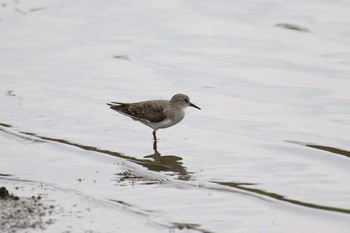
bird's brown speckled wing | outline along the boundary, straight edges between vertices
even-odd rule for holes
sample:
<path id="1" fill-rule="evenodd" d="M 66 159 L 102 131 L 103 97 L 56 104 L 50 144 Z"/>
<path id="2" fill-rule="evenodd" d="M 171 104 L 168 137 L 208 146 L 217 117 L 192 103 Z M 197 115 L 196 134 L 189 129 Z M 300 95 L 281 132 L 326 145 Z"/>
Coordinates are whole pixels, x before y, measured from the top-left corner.
<path id="1" fill-rule="evenodd" d="M 124 103 L 112 102 L 112 104 L 107 104 L 111 107 L 110 108 L 114 110 L 130 117 L 134 119 L 135 120 L 153 122 L 158 122 L 162 121 L 166 119 L 166 116 L 163 110 L 163 106 L 161 104 L 153 102 L 145 101 L 146 102 L 130 103 Z"/>

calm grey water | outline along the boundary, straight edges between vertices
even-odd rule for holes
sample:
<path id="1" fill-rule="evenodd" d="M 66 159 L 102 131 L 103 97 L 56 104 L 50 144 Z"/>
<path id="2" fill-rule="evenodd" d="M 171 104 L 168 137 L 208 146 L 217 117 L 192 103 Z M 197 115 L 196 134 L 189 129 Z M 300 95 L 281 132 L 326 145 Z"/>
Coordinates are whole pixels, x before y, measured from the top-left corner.
<path id="1" fill-rule="evenodd" d="M 350 41 L 349 18 L 350 4 L 346 1 L 314 1 L 309 3 L 270 1 L 89 1 L 22 1 L 14 2 L 5 0 L 0 9 L 0 185 L 19 196 L 42 195 L 44 201 L 55 204 L 60 210 L 47 217 L 55 220 L 44 228 L 44 232 L 269 232 L 346 232 L 350 229 L 350 133 L 350 79 Z M 186 93 L 202 110 L 188 109 L 185 119 L 174 127 L 158 131 L 158 149 L 161 156 L 155 156 L 152 147 L 152 130 L 110 110 L 105 103 L 111 101 L 135 102 L 147 99 L 169 99 L 174 93 Z M 294 24 L 308 31 L 298 31 L 274 25 L 287 23 Z M 37 229 L 25 229 L 29 232 Z"/>

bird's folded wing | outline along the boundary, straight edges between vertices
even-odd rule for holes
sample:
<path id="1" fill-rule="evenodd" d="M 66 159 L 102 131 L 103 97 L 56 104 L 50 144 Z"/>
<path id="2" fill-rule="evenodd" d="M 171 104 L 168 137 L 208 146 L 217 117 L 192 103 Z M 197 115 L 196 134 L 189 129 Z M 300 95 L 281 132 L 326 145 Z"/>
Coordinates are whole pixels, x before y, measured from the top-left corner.
<path id="1" fill-rule="evenodd" d="M 112 102 L 112 104 L 107 104 L 111 107 L 110 108 L 121 113 L 134 119 L 135 120 L 153 122 L 158 122 L 162 121 L 166 119 L 166 115 L 163 110 L 163 106 L 153 103 L 146 101 L 148 102 L 142 102 L 129 104 L 125 103 Z"/>

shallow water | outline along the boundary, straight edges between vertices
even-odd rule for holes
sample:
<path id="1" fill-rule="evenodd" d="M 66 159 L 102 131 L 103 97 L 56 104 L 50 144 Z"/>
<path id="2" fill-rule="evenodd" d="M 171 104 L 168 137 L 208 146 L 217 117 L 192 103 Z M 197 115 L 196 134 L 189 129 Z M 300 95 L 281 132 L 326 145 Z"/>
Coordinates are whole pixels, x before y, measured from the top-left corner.
<path id="1" fill-rule="evenodd" d="M 346 1 L 315 1 L 309 4 L 256 1 L 156 1 L 145 3 L 138 1 L 58 1 L 5 1 L 0 10 L 0 102 L 0 184 L 18 196 L 42 195 L 49 204 L 53 202 L 62 209 L 49 216 L 55 221 L 45 227 L 44 232 L 116 232 L 263 232 L 347 232 L 350 227 L 350 182 L 349 178 L 350 86 L 350 46 L 349 16 L 350 4 Z M 138 101 L 146 99 L 167 99 L 177 92 L 187 93 L 202 110 L 188 109 L 185 119 L 176 126 L 158 132 L 158 156 L 153 150 L 151 129 L 111 111 L 105 103 L 111 101 Z M 290 30 L 278 24 L 295 24 L 307 31 Z"/>

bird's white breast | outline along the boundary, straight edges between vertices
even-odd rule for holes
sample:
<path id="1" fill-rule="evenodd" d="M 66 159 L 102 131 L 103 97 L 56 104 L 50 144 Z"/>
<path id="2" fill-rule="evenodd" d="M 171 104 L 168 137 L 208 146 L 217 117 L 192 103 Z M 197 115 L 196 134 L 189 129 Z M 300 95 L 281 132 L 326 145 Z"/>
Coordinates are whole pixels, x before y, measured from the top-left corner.
<path id="1" fill-rule="evenodd" d="M 149 123 L 149 126 L 154 129 L 156 130 L 160 128 L 166 128 L 171 126 L 177 123 L 178 122 L 175 122 L 171 121 L 173 120 L 167 119 L 166 120 L 154 123 L 154 122 Z"/>

